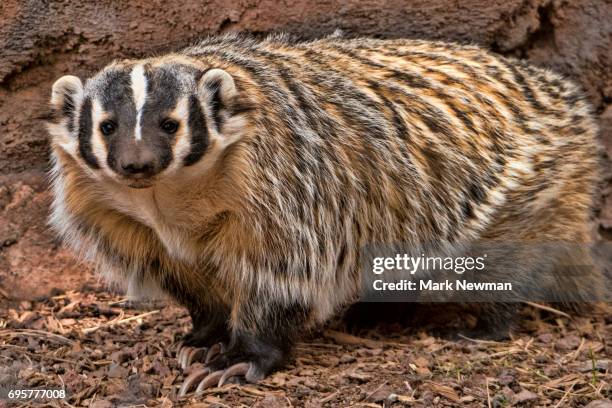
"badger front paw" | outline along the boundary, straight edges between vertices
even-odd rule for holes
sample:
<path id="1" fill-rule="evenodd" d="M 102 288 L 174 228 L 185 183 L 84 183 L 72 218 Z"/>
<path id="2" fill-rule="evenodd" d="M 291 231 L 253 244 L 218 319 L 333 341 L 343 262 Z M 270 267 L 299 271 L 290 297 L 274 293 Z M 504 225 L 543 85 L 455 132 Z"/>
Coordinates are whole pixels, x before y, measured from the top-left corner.
<path id="1" fill-rule="evenodd" d="M 188 368 L 193 362 L 198 361 L 206 362 L 220 351 L 221 346 L 229 341 L 230 335 L 228 330 L 226 321 L 217 315 L 212 315 L 210 320 L 203 322 L 203 318 L 193 318 L 193 328 L 191 332 L 185 335 L 179 345 L 176 356 L 179 366 L 184 370 Z"/>
<path id="2" fill-rule="evenodd" d="M 179 395 L 186 395 L 197 383 L 196 394 L 210 387 L 220 387 L 228 382 L 245 381 L 255 383 L 266 377 L 269 373 L 283 366 L 288 359 L 290 347 L 290 342 L 281 343 L 258 336 L 243 333 L 235 334 L 226 351 L 222 345 L 218 346 L 214 352 L 207 352 L 205 366 L 194 371 L 183 383 L 179 391 Z"/>

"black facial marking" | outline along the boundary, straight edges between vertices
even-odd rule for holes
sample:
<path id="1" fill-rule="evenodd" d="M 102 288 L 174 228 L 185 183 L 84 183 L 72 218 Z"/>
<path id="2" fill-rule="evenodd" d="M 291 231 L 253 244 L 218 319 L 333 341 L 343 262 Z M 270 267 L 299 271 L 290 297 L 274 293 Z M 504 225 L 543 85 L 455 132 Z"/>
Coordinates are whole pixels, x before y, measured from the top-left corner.
<path id="1" fill-rule="evenodd" d="M 180 93 L 180 85 L 174 73 L 167 68 L 162 67 L 149 70 L 145 68 L 145 77 L 147 81 L 147 95 L 146 102 L 143 108 L 143 120 L 150 116 L 154 116 L 155 113 L 162 114 L 172 110 L 176 107 Z M 160 118 L 153 118 L 155 122 L 160 123 Z"/>
<path id="2" fill-rule="evenodd" d="M 104 136 L 104 141 L 106 145 L 108 153 L 107 158 L 107 165 L 116 172 L 121 173 L 121 156 L 125 154 L 129 150 L 130 142 L 134 139 L 133 130 L 135 127 L 137 111 L 134 101 L 130 74 L 132 69 L 126 68 L 126 69 L 107 71 L 102 79 L 105 85 L 99 97 L 102 108 L 110 116 L 107 120 L 99 124 L 100 131 Z M 111 132 L 105 131 L 107 121 L 113 124 L 113 128 Z"/>
<path id="3" fill-rule="evenodd" d="M 107 85 L 101 95 L 100 100 L 103 110 L 109 112 L 113 112 L 116 116 L 134 118 L 136 113 L 136 109 L 134 105 L 130 74 L 131 70 L 126 69 L 122 70 L 115 70 L 107 72 L 104 77 L 104 81 Z"/>
<path id="4" fill-rule="evenodd" d="M 189 127 L 191 135 L 191 142 L 190 140 L 191 148 L 189 154 L 185 157 L 184 162 L 185 166 L 189 166 L 194 164 L 202 157 L 208 146 L 208 134 L 205 119 L 200 105 L 197 98 L 192 95 L 189 99 Z"/>
<path id="5" fill-rule="evenodd" d="M 71 93 L 67 92 L 64 95 L 62 109 L 62 115 L 68 119 L 68 130 L 73 133 L 74 130 L 74 115 L 75 111 L 74 100 Z"/>
<path id="6" fill-rule="evenodd" d="M 220 114 L 221 111 L 224 107 L 220 96 L 221 80 L 217 80 L 209 84 L 209 88 L 212 92 L 212 97 L 210 102 L 211 106 L 211 114 L 213 118 L 215 127 L 219 132 L 223 124 L 222 122 L 222 118 Z"/>
<path id="7" fill-rule="evenodd" d="M 163 145 L 159 150 L 159 163 L 160 169 L 164 169 L 167 168 L 172 161 L 173 157 L 172 155 L 172 151 L 171 147 L 169 143 L 164 143 L 161 145 Z"/>
<path id="8" fill-rule="evenodd" d="M 92 132 L 92 104 L 90 98 L 86 98 L 82 105 L 80 114 L 78 135 L 79 149 L 80 154 L 85 162 L 95 169 L 99 169 L 100 167 L 98 162 L 93 153 L 91 144 Z"/>

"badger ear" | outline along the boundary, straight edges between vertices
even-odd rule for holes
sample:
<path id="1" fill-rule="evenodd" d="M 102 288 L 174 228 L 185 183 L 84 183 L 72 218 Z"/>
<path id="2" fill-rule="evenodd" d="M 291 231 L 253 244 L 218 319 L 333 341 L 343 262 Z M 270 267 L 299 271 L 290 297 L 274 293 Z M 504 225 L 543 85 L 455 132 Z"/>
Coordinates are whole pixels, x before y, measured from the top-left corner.
<path id="1" fill-rule="evenodd" d="M 58 79 L 52 86 L 51 103 L 52 107 L 57 115 L 70 121 L 67 123 L 72 123 L 75 115 L 75 111 L 82 100 L 83 96 L 83 86 L 81 81 L 77 76 L 67 75 Z"/>
<path id="2" fill-rule="evenodd" d="M 208 116 L 213 122 L 213 126 L 219 132 L 223 124 L 232 114 L 233 107 L 235 104 L 238 94 L 233 77 L 224 70 L 215 68 L 208 71 L 201 78 L 198 85 L 198 94 L 200 102 L 204 108 Z"/>

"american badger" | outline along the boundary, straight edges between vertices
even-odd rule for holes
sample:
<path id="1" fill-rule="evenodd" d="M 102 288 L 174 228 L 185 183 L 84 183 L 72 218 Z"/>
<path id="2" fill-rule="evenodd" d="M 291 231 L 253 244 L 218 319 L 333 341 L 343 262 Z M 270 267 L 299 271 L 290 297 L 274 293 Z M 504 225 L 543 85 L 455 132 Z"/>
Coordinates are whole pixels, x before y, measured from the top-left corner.
<path id="1" fill-rule="evenodd" d="M 557 75 L 469 46 L 424 41 L 327 38 L 303 43 L 279 37 L 258 40 L 236 36 L 212 37 L 179 52 L 147 59 L 115 61 L 84 83 L 76 76 L 64 76 L 54 83 L 51 96 L 52 176 L 53 201 L 51 224 L 67 242 L 113 280 L 126 282 L 129 293 L 150 295 L 159 290 L 189 309 L 194 326 L 177 357 L 184 367 L 201 357 L 207 365 L 186 380 L 182 393 L 198 382 L 200 389 L 232 379 L 259 380 L 286 361 L 297 333 L 329 318 L 359 298 L 362 289 L 360 249 L 369 244 L 404 243 L 408 245 L 458 248 L 477 241 L 590 243 L 590 216 L 598 175 L 598 147 L 595 141 L 596 126 L 580 89 Z M 536 244 L 510 263 L 488 261 L 487 276 L 515 278 L 528 283 L 533 291 L 552 290 L 561 281 L 577 290 L 577 300 L 587 300 L 602 284 L 597 270 L 574 277 L 556 273 L 571 255 L 578 265 L 592 264 L 587 254 L 535 250 Z M 478 304 L 483 324 L 507 323 L 516 309 L 511 303 Z"/>

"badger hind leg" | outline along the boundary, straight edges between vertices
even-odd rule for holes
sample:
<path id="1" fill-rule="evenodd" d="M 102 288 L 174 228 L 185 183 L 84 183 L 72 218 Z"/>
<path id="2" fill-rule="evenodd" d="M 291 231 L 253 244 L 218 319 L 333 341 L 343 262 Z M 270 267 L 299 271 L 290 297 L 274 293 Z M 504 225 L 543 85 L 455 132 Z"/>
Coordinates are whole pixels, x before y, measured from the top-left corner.
<path id="1" fill-rule="evenodd" d="M 594 302 L 602 299 L 601 288 L 603 282 L 601 269 L 594 259 L 590 245 L 585 243 L 548 242 L 546 243 L 523 243 L 512 248 L 506 255 L 489 252 L 493 267 L 484 276 L 484 280 L 503 281 L 507 275 L 516 287 L 512 294 L 501 293 L 491 297 L 482 294 L 480 303 L 466 303 L 462 305 L 468 313 L 475 315 L 479 319 L 476 327 L 467 333 L 472 337 L 500 340 L 506 338 L 517 323 L 517 317 L 526 302 L 549 304 L 554 308 L 577 313 L 586 309 Z"/>
<path id="2" fill-rule="evenodd" d="M 497 341 L 506 340 L 510 337 L 510 333 L 515 329 L 521 307 L 521 303 L 502 303 L 484 302 L 482 303 L 470 303 L 462 304 L 461 307 L 466 313 L 474 314 L 477 318 L 477 322 L 474 328 L 461 330 L 460 329 L 459 334 L 471 338 Z"/>

